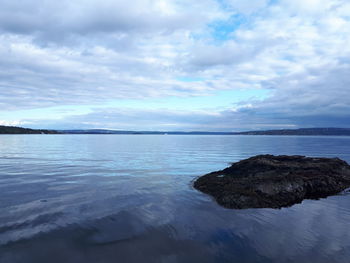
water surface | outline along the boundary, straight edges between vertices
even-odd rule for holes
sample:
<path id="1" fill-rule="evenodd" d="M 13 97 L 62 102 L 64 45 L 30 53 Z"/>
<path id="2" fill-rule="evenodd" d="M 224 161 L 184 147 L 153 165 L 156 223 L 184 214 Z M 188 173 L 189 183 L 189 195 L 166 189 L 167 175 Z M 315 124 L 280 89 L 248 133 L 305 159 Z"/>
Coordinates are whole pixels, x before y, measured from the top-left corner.
<path id="1" fill-rule="evenodd" d="M 350 137 L 247 136 L 137 135 L 1 135 L 0 143 L 0 263 L 29 262 L 92 262 L 278 262 L 349 262 L 350 254 L 350 195 L 343 194 L 319 200 L 306 200 L 301 204 L 281 209 L 259 209 L 231 210 L 220 207 L 209 197 L 193 189 L 191 183 L 197 176 L 226 167 L 230 163 L 258 154 L 297 154 L 311 156 L 338 157 L 350 162 Z"/>

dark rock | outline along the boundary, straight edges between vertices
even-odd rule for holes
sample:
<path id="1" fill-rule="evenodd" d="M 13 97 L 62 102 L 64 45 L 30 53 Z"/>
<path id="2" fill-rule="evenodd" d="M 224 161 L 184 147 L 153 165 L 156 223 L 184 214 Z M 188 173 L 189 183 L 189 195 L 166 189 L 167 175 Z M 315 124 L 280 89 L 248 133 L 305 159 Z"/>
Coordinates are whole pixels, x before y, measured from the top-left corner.
<path id="1" fill-rule="evenodd" d="M 285 156 L 259 155 L 233 164 L 224 170 L 213 172 L 198 178 L 194 183 L 195 188 L 214 197 L 217 202 L 224 207 L 237 209 L 250 208 L 276 208 L 287 207 L 300 202 L 305 199 L 317 199 L 336 194 L 350 187 L 350 166 L 344 161 L 338 158 L 313 158 L 302 156 Z"/>

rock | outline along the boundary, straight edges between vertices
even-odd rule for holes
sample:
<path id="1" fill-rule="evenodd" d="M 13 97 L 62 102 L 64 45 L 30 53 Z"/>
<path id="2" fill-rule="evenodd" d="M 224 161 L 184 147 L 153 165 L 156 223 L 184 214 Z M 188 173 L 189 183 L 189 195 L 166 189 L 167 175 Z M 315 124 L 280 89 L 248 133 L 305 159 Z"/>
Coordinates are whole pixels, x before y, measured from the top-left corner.
<path id="1" fill-rule="evenodd" d="M 317 199 L 336 194 L 350 187 L 350 166 L 344 161 L 338 158 L 313 158 L 302 156 L 289 156 L 260 155 L 244 160 L 240 161 L 223 170 L 210 173 L 198 178 L 194 183 L 194 187 L 199 190 L 214 197 L 219 204 L 227 208 L 243 209 L 244 208 L 276 208 L 287 207 L 301 202 L 305 199 Z"/>

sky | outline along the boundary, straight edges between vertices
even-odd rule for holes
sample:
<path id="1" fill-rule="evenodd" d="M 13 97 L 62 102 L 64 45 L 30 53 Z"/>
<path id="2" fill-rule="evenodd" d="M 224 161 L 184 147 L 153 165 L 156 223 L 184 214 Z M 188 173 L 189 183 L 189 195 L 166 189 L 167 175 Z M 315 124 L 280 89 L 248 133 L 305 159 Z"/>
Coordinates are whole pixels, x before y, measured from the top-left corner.
<path id="1" fill-rule="evenodd" d="M 0 125 L 13 125 L 32 128 L 65 129 L 103 128 L 120 130 L 215 131 L 234 131 L 313 127 L 350 127 L 350 0 L 131 0 L 59 0 L 0 0 Z"/>

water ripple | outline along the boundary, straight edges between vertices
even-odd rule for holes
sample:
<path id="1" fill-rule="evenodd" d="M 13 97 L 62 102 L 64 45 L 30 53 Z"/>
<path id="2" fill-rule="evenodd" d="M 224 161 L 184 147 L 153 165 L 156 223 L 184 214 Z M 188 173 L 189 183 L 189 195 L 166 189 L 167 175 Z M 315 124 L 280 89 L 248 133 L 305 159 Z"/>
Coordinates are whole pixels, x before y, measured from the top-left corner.
<path id="1" fill-rule="evenodd" d="M 261 209 L 231 210 L 220 207 L 208 196 L 198 192 L 191 187 L 192 180 L 202 174 L 224 168 L 230 163 L 258 154 L 266 153 L 337 157 L 350 161 L 350 137 L 293 137 L 241 136 L 54 136 L 0 136 L 0 262 L 114 262 L 118 261 L 129 262 L 330 262 L 347 262 L 350 255 L 350 204 L 348 191 L 322 200 L 306 200 L 301 204 L 281 209 Z"/>

